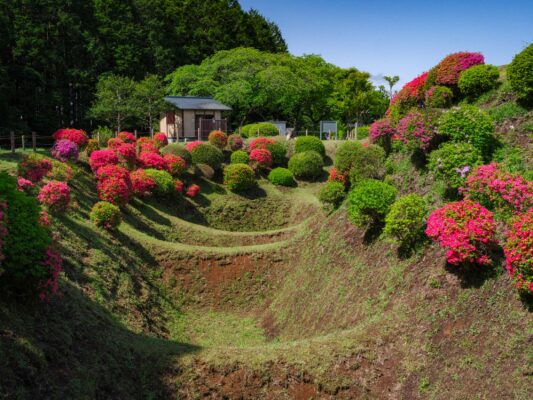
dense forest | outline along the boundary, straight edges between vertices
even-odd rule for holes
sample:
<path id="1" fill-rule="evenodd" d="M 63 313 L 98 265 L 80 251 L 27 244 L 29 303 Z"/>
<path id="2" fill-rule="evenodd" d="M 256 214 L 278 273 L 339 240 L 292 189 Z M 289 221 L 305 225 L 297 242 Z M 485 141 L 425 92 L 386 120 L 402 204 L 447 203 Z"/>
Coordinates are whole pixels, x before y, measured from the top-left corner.
<path id="1" fill-rule="evenodd" d="M 98 78 L 105 73 L 112 73 L 140 80 L 148 74 L 167 75 L 181 65 L 196 64 L 218 51 L 243 46 L 273 53 L 286 52 L 287 46 L 277 26 L 253 10 L 245 12 L 237 0 L 127 0 L 116 2 L 101 0 L 71 0 L 67 2 L 56 0 L 0 0 L 0 116 L 0 131 L 6 129 L 35 130 L 39 133 L 48 133 L 60 126 L 74 126 L 90 128 L 93 122 L 87 118 L 87 111 L 93 101 Z"/>

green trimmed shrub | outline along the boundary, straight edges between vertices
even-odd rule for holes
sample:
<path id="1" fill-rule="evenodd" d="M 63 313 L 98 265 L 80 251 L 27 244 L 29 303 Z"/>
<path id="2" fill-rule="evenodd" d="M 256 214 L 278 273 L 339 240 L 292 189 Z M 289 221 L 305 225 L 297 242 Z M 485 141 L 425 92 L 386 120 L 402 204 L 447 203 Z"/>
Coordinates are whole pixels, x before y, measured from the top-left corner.
<path id="1" fill-rule="evenodd" d="M 249 154 L 242 150 L 237 150 L 232 153 L 230 159 L 231 164 L 247 164 L 249 161 Z"/>
<path id="2" fill-rule="evenodd" d="M 270 136 L 279 136 L 279 131 L 276 125 L 266 122 L 262 122 L 258 123 L 250 124 L 246 125 L 241 128 L 242 135 L 245 137 Z"/>
<path id="3" fill-rule="evenodd" d="M 208 165 L 216 170 L 220 168 L 224 160 L 224 156 L 221 150 L 214 146 L 209 144 L 201 144 L 192 149 L 192 160 L 194 164 L 204 164 Z"/>
<path id="4" fill-rule="evenodd" d="M 271 152 L 272 159 L 273 163 L 273 166 L 282 166 L 286 165 L 287 160 L 286 157 L 287 152 L 287 148 L 285 144 L 281 142 L 277 142 L 272 144 L 268 144 L 266 147 L 267 150 Z"/>
<path id="5" fill-rule="evenodd" d="M 92 208 L 89 215 L 90 219 L 96 226 L 101 227 L 108 230 L 113 230 L 120 224 L 121 220 L 121 215 L 119 207 L 111 203 L 104 201 L 100 201 L 95 204 Z"/>
<path id="6" fill-rule="evenodd" d="M 346 141 L 341 144 L 337 150 L 334 161 L 334 165 L 338 172 L 342 174 L 348 173 L 356 161 L 361 150 L 362 146 L 359 142 L 351 141 Z"/>
<path id="7" fill-rule="evenodd" d="M 425 96 L 425 106 L 428 108 L 446 108 L 450 106 L 452 102 L 453 97 L 453 93 L 451 89 L 445 86 L 433 86 L 427 90 Z"/>
<path id="8" fill-rule="evenodd" d="M 340 205 L 346 196 L 344 184 L 337 181 L 329 181 L 323 185 L 320 189 L 318 197 L 319 199 L 326 207 L 335 209 Z"/>
<path id="9" fill-rule="evenodd" d="M 495 130 L 492 118 L 485 112 L 475 106 L 468 105 L 463 106 L 451 109 L 443 113 L 439 121 L 438 131 L 441 136 L 448 137 L 457 142 L 467 142 L 471 144 L 480 151 L 485 161 L 489 161 L 494 148 L 495 140 L 493 136 Z"/>
<path id="10" fill-rule="evenodd" d="M 353 161 L 354 161 L 349 173 L 350 183 L 353 187 L 359 182 L 365 179 L 382 179 L 385 173 L 385 160 L 386 156 L 385 151 L 381 146 L 371 144 L 366 147 L 362 147 L 354 153 Z"/>
<path id="11" fill-rule="evenodd" d="M 224 184 L 227 185 L 230 190 L 236 192 L 242 192 L 250 189 L 256 186 L 257 184 L 254 170 L 246 164 L 238 163 L 236 164 L 231 164 L 224 169 Z"/>
<path id="12" fill-rule="evenodd" d="M 292 172 L 288 169 L 280 167 L 271 170 L 268 176 L 269 181 L 275 185 L 285 186 L 287 187 L 291 187 L 296 185 Z"/>
<path id="13" fill-rule="evenodd" d="M 479 151 L 469 143 L 450 142 L 441 145 L 438 149 L 430 153 L 428 167 L 434 174 L 437 179 L 441 179 L 449 186 L 456 189 L 462 186 L 466 182 L 466 178 L 469 172 L 473 170 L 476 166 L 484 164 Z"/>
<path id="14" fill-rule="evenodd" d="M 171 143 L 161 149 L 160 151 L 162 155 L 171 154 L 178 156 L 182 158 L 186 161 L 188 167 L 192 164 L 192 158 L 191 154 L 182 144 L 176 143 Z"/>
<path id="15" fill-rule="evenodd" d="M 533 44 L 531 44 L 515 56 L 507 69 L 507 76 L 513 91 L 517 94 L 518 98 L 527 102 L 533 102 Z"/>
<path id="16" fill-rule="evenodd" d="M 107 147 L 109 139 L 113 138 L 114 134 L 113 130 L 107 127 L 104 127 L 100 126 L 95 130 L 93 131 L 92 136 L 93 138 L 97 139 L 99 147 L 99 148 L 103 149 L 103 148 Z"/>
<path id="17" fill-rule="evenodd" d="M 300 179 L 306 179 L 313 180 L 318 178 L 322 174 L 324 165 L 323 160 L 320 154 L 314 151 L 308 151 L 295 154 L 290 158 L 288 165 L 289 170 L 293 173 L 294 176 Z"/>
<path id="18" fill-rule="evenodd" d="M 8 279 L 10 288 L 16 290 L 35 289 L 39 281 L 49 276 L 49 271 L 43 264 L 45 253 L 52 242 L 49 232 L 40 222 L 40 215 L 41 209 L 37 199 L 17 190 L 17 180 L 5 173 L 0 173 L 0 202 L 7 205 L 7 209 L 0 209 L 5 214 L 0 222 L 2 226 L 7 228 L 7 234 L 0 236 L 3 242 L 0 248 L 0 255 L 4 255 L 0 265 L 0 283 Z"/>
<path id="19" fill-rule="evenodd" d="M 391 206 L 395 200 L 397 192 L 394 187 L 386 183 L 373 179 L 369 179 L 361 182 L 349 193 L 349 204 L 348 215 L 351 221 L 356 225 L 362 227 L 368 224 L 375 224 L 383 221 L 389 212 Z"/>
<path id="20" fill-rule="evenodd" d="M 499 79 L 499 72 L 496 66 L 488 64 L 482 64 L 473 66 L 461 72 L 458 84 L 460 90 L 463 95 L 471 99 L 475 99 L 486 92 L 496 87 Z"/>
<path id="21" fill-rule="evenodd" d="M 426 221 L 427 207 L 425 200 L 420 196 L 416 194 L 410 194 L 401 197 L 392 204 L 390 211 L 386 216 L 385 220 L 384 233 L 389 236 L 393 237 L 403 245 L 408 245 L 413 243 L 421 234 Z"/>
<path id="22" fill-rule="evenodd" d="M 312 136 L 301 136 L 296 139 L 295 143 L 294 148 L 295 153 L 301 153 L 309 151 L 314 151 L 323 157 L 321 158 L 325 157 L 325 147 L 322 141 L 318 137 Z"/>
<path id="23" fill-rule="evenodd" d="M 146 169 L 145 171 L 146 175 L 153 180 L 156 184 L 155 193 L 162 196 L 167 195 L 173 194 L 175 191 L 174 181 L 172 175 L 166 171 L 153 169 Z"/>

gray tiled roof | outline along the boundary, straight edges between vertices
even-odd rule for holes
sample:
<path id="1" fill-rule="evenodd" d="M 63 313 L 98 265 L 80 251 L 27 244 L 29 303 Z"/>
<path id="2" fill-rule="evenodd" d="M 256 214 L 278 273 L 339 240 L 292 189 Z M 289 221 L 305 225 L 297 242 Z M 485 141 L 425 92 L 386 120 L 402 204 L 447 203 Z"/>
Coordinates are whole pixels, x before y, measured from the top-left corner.
<path id="1" fill-rule="evenodd" d="M 215 111 L 213 110 L 227 111 L 231 110 L 231 108 L 217 101 L 210 97 L 203 97 L 181 96 L 165 96 L 165 101 L 172 104 L 179 109 L 186 110 L 204 110 Z"/>

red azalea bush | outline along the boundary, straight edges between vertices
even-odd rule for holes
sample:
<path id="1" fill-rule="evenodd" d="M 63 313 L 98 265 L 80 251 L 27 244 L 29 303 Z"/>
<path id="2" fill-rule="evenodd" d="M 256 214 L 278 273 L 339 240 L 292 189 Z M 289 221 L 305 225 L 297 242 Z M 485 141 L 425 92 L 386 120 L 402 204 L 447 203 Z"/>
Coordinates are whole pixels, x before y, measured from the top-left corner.
<path id="1" fill-rule="evenodd" d="M 183 193 L 184 186 L 183 182 L 179 180 L 175 180 L 175 188 L 178 193 Z"/>
<path id="2" fill-rule="evenodd" d="M 119 147 L 125 143 L 121 139 L 117 138 L 112 138 L 108 140 L 108 148 L 115 150 Z"/>
<path id="3" fill-rule="evenodd" d="M 159 151 L 157 146 L 155 143 L 155 141 L 148 137 L 142 137 L 137 140 L 137 144 L 139 148 L 141 153 L 146 153 L 144 152 L 151 153 L 158 153 Z"/>
<path id="4" fill-rule="evenodd" d="M 37 198 L 42 204 L 46 206 L 52 211 L 57 212 L 61 212 L 65 210 L 68 206 L 70 202 L 70 190 L 68 186 L 65 182 L 56 181 L 52 180 L 42 187 Z"/>
<path id="5" fill-rule="evenodd" d="M 17 187 L 19 191 L 28 193 L 34 186 L 34 185 L 30 180 L 26 179 L 23 177 L 18 177 L 17 182 Z"/>
<path id="6" fill-rule="evenodd" d="M 533 293 L 533 208 L 531 208 L 523 214 L 516 216 L 513 220 L 507 234 L 507 240 L 504 249 L 506 260 L 506 268 L 509 274 L 514 280 L 518 289 L 531 293 Z"/>
<path id="7" fill-rule="evenodd" d="M 234 151 L 242 149 L 244 145 L 244 142 L 242 138 L 239 134 L 233 134 L 228 137 L 228 144 L 231 150 Z"/>
<path id="8" fill-rule="evenodd" d="M 134 144 L 136 143 L 136 140 L 135 135 L 129 132 L 125 131 L 118 133 L 117 138 L 119 139 L 125 143 Z"/>
<path id="9" fill-rule="evenodd" d="M 46 174 L 52 170 L 53 166 L 52 162 L 40 155 L 32 153 L 24 157 L 22 161 L 18 165 L 18 175 L 23 177 L 35 183 L 41 181 Z"/>
<path id="10" fill-rule="evenodd" d="M 117 165 L 107 165 L 98 169 L 96 173 L 97 180 L 103 180 L 113 178 L 121 179 L 125 181 L 131 187 L 130 174 L 127 169 Z"/>
<path id="11" fill-rule="evenodd" d="M 125 180 L 117 177 L 111 177 L 111 178 L 99 180 L 97 185 L 97 189 L 100 200 L 109 202 L 117 206 L 122 207 L 126 205 L 129 201 L 130 195 L 130 187 Z"/>
<path id="12" fill-rule="evenodd" d="M 186 171 L 187 167 L 186 162 L 183 158 L 176 155 L 171 154 L 167 154 L 163 156 L 163 158 L 166 165 L 166 168 L 169 173 L 174 176 L 178 176 L 182 174 Z"/>
<path id="13" fill-rule="evenodd" d="M 128 143 L 124 143 L 115 149 L 116 152 L 122 162 L 123 162 L 129 165 L 127 166 L 133 167 L 135 164 L 137 156 L 136 152 L 136 148 L 134 144 Z"/>
<path id="14" fill-rule="evenodd" d="M 75 162 L 77 161 L 79 155 L 78 146 L 77 144 L 69 140 L 65 139 L 57 140 L 51 150 L 51 155 L 58 160 L 62 162 L 66 162 L 70 161 Z"/>
<path id="15" fill-rule="evenodd" d="M 468 176 L 465 186 L 459 190 L 468 198 L 479 202 L 487 207 L 508 213 L 519 213 L 533 206 L 533 181 L 528 180 L 516 173 L 510 173 L 506 171 L 498 163 L 490 163 L 492 164 L 479 166 Z"/>
<path id="16" fill-rule="evenodd" d="M 135 195 L 139 197 L 143 197 L 152 194 L 156 188 L 157 184 L 151 177 L 149 177 L 143 169 L 139 169 L 130 173 L 130 178 L 132 190 Z"/>
<path id="17" fill-rule="evenodd" d="M 140 153 L 138 160 L 140 165 L 144 168 L 157 169 L 162 170 L 166 169 L 166 164 L 164 158 L 160 154 L 156 153 L 149 152 L 147 153 Z"/>
<path id="18" fill-rule="evenodd" d="M 428 150 L 432 140 L 435 135 L 435 129 L 429 127 L 422 113 L 418 111 L 412 111 L 399 121 L 396 129 L 398 138 L 411 149 L 421 148 L 423 150 Z"/>
<path id="19" fill-rule="evenodd" d="M 221 149 L 225 148 L 228 142 L 228 138 L 226 134 L 223 132 L 219 130 L 215 130 L 210 133 L 208 137 L 208 141 L 213 145 Z"/>
<path id="20" fill-rule="evenodd" d="M 258 149 L 267 149 L 268 146 L 277 142 L 274 139 L 266 137 L 260 137 L 258 138 L 253 140 L 249 142 L 249 147 L 251 151 Z"/>
<path id="21" fill-rule="evenodd" d="M 434 211 L 427 220 L 426 234 L 434 240 L 438 241 L 441 246 L 449 248 L 446 254 L 448 263 L 455 265 L 466 263 L 485 265 L 492 263 L 488 255 L 489 246 L 495 242 L 493 214 L 479 204 L 470 200 L 465 200 L 447 204 L 443 207 Z"/>
<path id="22" fill-rule="evenodd" d="M 409 82 L 405 84 L 395 97 L 393 98 L 392 103 L 398 102 L 403 103 L 407 103 L 415 105 L 423 100 L 424 96 L 424 87 L 428 74 L 426 71 Z"/>
<path id="23" fill-rule="evenodd" d="M 451 54 L 444 58 L 434 69 L 435 81 L 438 84 L 454 86 L 458 84 L 461 72 L 475 65 L 484 64 L 484 57 L 481 53 L 469 52 L 460 52 Z"/>
<path id="24" fill-rule="evenodd" d="M 53 134 L 53 138 L 57 141 L 62 140 L 68 140 L 75 143 L 81 149 L 87 144 L 89 139 L 85 131 L 77 129 L 67 128 L 63 128 L 58 130 Z"/>
<path id="25" fill-rule="evenodd" d="M 270 168 L 273 162 L 271 152 L 265 149 L 261 148 L 257 148 L 252 150 L 249 157 L 249 161 L 256 167 L 261 168 Z"/>
<path id="26" fill-rule="evenodd" d="M 166 134 L 161 132 L 157 132 L 159 133 L 154 134 L 153 140 L 155 144 L 158 149 L 168 145 L 168 139 Z"/>
<path id="27" fill-rule="evenodd" d="M 197 195 L 200 191 L 200 186 L 193 184 L 187 188 L 187 190 L 185 194 L 188 197 L 193 198 L 197 196 Z"/>
<path id="28" fill-rule="evenodd" d="M 89 160 L 89 164 L 93 172 L 96 172 L 100 168 L 106 165 L 110 165 L 110 164 L 114 165 L 119 164 L 119 159 L 114 151 L 107 149 L 102 150 L 97 150 L 91 153 Z"/>
<path id="29" fill-rule="evenodd" d="M 192 153 L 193 150 L 200 145 L 205 144 L 204 142 L 200 141 L 193 141 L 185 144 L 185 149 Z"/>
<path id="30" fill-rule="evenodd" d="M 334 181 L 342 183 L 346 185 L 347 181 L 347 174 L 343 174 L 338 171 L 337 168 L 333 167 L 330 171 L 328 179 L 329 182 Z"/>

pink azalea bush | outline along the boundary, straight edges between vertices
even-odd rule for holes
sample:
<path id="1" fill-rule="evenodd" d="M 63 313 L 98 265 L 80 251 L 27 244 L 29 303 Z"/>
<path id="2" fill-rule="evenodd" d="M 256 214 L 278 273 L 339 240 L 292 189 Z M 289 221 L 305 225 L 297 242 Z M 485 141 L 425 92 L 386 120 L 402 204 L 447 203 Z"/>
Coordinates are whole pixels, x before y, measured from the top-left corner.
<path id="1" fill-rule="evenodd" d="M 43 301 L 47 301 L 57 294 L 59 287 L 59 275 L 62 270 L 62 258 L 59 252 L 51 245 L 47 250 L 42 265 L 47 271 L 48 277 L 39 283 L 39 298 Z"/>
<path id="2" fill-rule="evenodd" d="M 64 211 L 68 206 L 70 202 L 70 190 L 68 186 L 65 182 L 57 181 L 52 180 L 42 187 L 37 198 L 42 204 L 46 206 L 52 211 L 56 212 L 60 212 Z"/>
<path id="3" fill-rule="evenodd" d="M 150 169 L 154 169 L 165 170 L 167 166 L 164 159 L 161 155 L 157 153 L 148 152 L 146 153 L 141 153 L 138 159 L 139 163 L 143 168 Z"/>
<path id="4" fill-rule="evenodd" d="M 131 188 L 125 180 L 117 177 L 112 177 L 105 179 L 99 180 L 97 186 L 97 190 L 100 200 L 109 202 L 117 206 L 122 207 L 126 205 L 129 201 L 130 197 L 130 188 Z"/>
<path id="5" fill-rule="evenodd" d="M 173 176 L 178 176 L 182 174 L 186 171 L 187 167 L 186 162 L 182 157 L 176 155 L 170 154 L 166 154 L 163 158 L 166 165 L 167 171 Z"/>
<path id="6" fill-rule="evenodd" d="M 184 186 L 183 182 L 177 179 L 176 181 L 175 179 L 175 188 L 178 193 L 183 193 Z"/>
<path id="7" fill-rule="evenodd" d="M 249 147 L 251 151 L 258 149 L 264 149 L 266 150 L 268 146 L 277 143 L 274 139 L 266 137 L 260 137 L 258 138 L 253 140 L 249 143 Z"/>
<path id="8" fill-rule="evenodd" d="M 396 135 L 396 129 L 391 125 L 391 121 L 387 118 L 383 118 L 385 119 L 378 120 L 371 124 L 369 131 L 369 134 L 371 142 L 381 145 L 387 152 L 390 149 L 391 143 L 393 139 Z"/>
<path id="9" fill-rule="evenodd" d="M 119 147 L 125 143 L 125 142 L 118 138 L 112 138 L 110 139 L 109 139 L 107 144 L 109 149 L 115 150 Z"/>
<path id="10" fill-rule="evenodd" d="M 205 144 L 204 142 L 200 141 L 193 141 L 185 144 L 185 149 L 192 153 L 193 150 L 200 145 Z"/>
<path id="11" fill-rule="evenodd" d="M 434 69 L 435 79 L 436 83 L 440 84 L 453 86 L 458 84 L 460 73 L 474 65 L 484 64 L 484 57 L 481 53 L 469 52 L 459 52 L 457 53 L 451 54 L 444 58 Z"/>
<path id="12" fill-rule="evenodd" d="M 113 150 L 105 149 L 103 150 L 97 150 L 91 153 L 89 160 L 89 164 L 93 172 L 95 172 L 103 166 L 112 164 L 114 165 L 119 164 L 119 158 Z"/>
<path id="13" fill-rule="evenodd" d="M 156 182 L 150 177 L 146 173 L 144 169 L 139 169 L 130 173 L 130 178 L 132 190 L 135 195 L 139 197 L 143 197 L 151 195 L 153 193 L 157 186 Z"/>
<path id="14" fill-rule="evenodd" d="M 135 145 L 130 143 L 124 143 L 119 146 L 115 150 L 121 162 L 126 163 L 131 169 L 135 164 L 137 158 L 136 149 Z"/>
<path id="15" fill-rule="evenodd" d="M 168 145 L 168 139 L 166 134 L 161 132 L 159 132 L 153 135 L 155 136 L 153 137 L 154 141 L 155 144 L 158 149 Z"/>
<path id="16" fill-rule="evenodd" d="M 424 96 L 424 87 L 428 74 L 426 71 L 409 82 L 405 84 L 395 97 L 392 100 L 392 105 L 396 102 L 416 104 L 422 101 Z"/>
<path id="17" fill-rule="evenodd" d="M 513 220 L 507 233 L 507 240 L 504 246 L 504 251 L 506 259 L 506 268 L 509 274 L 515 282 L 518 289 L 526 292 L 533 293 L 533 208 L 531 208 L 523 214 L 516 216 Z"/>
<path id="18" fill-rule="evenodd" d="M 76 162 L 79 156 L 78 145 L 70 140 L 62 139 L 60 140 L 56 141 L 54 145 L 51 150 L 51 155 L 58 160 L 62 162 L 66 162 L 71 161 Z"/>
<path id="19" fill-rule="evenodd" d="M 185 194 L 188 197 L 193 198 L 197 196 L 200 191 L 200 186 L 193 184 L 187 188 L 187 190 Z"/>
<path id="20" fill-rule="evenodd" d="M 418 111 L 412 111 L 399 121 L 396 129 L 398 138 L 411 149 L 421 148 L 423 150 L 428 150 L 432 140 L 436 133 L 433 127 L 428 126 L 423 114 Z"/>
<path id="21" fill-rule="evenodd" d="M 273 162 L 271 152 L 265 149 L 261 148 L 257 148 L 252 150 L 249 156 L 249 160 L 251 164 L 252 164 L 256 167 L 265 169 L 271 167 Z"/>
<path id="22" fill-rule="evenodd" d="M 36 154 L 31 154 L 26 156 L 25 156 L 18 166 L 18 174 L 34 183 L 36 183 L 42 180 L 46 174 L 52 170 L 53 166 L 52 162 L 40 155 Z"/>
<path id="23" fill-rule="evenodd" d="M 519 174 L 506 172 L 503 167 L 496 163 L 479 166 L 469 175 L 464 186 L 459 190 L 464 194 L 466 198 L 478 201 L 487 207 L 506 213 L 519 213 L 533 206 L 533 181 L 528 181 Z"/>
<path id="24" fill-rule="evenodd" d="M 84 148 L 88 143 L 89 139 L 85 131 L 77 129 L 67 128 L 63 128 L 58 130 L 53 134 L 53 138 L 57 141 L 62 140 L 68 140 L 75 143 L 78 147 L 80 149 Z"/>
<path id="25" fill-rule="evenodd" d="M 23 177 L 18 177 L 17 182 L 17 187 L 19 191 L 28 193 L 34 186 L 33 182 Z"/>
<path id="26" fill-rule="evenodd" d="M 426 234 L 442 246 L 448 248 L 446 255 L 448 263 L 456 266 L 464 263 L 486 265 L 491 263 L 488 253 L 489 246 L 495 242 L 493 214 L 479 204 L 469 200 L 466 200 L 447 204 L 443 207 L 434 211 L 427 220 Z"/>
<path id="27" fill-rule="evenodd" d="M 129 186 L 131 186 L 130 175 L 129 171 L 125 168 L 118 165 L 105 165 L 97 170 L 96 175 L 97 180 L 103 180 L 113 178 L 124 180 Z"/>
<path id="28" fill-rule="evenodd" d="M 134 144 L 136 143 L 136 139 L 134 134 L 131 133 L 126 131 L 121 131 L 117 136 L 118 139 L 125 143 Z"/>

